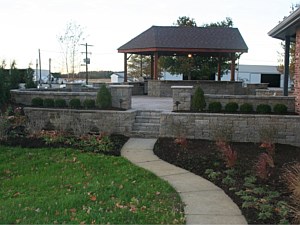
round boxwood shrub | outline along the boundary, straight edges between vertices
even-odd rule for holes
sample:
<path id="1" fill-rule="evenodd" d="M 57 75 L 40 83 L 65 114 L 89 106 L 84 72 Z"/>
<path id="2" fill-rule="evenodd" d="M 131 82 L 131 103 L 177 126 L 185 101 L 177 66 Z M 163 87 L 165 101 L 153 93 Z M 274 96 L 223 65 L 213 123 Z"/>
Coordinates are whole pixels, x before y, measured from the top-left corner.
<path id="1" fill-rule="evenodd" d="M 112 103 L 112 97 L 110 92 L 106 86 L 104 85 L 103 84 L 97 94 L 96 103 L 97 107 L 101 108 L 102 109 L 106 109 L 111 107 Z"/>
<path id="2" fill-rule="evenodd" d="M 230 102 L 226 104 L 225 107 L 225 111 L 228 112 L 232 112 L 230 113 L 236 112 L 237 112 L 237 111 L 239 107 L 237 103 L 235 102 Z"/>
<path id="3" fill-rule="evenodd" d="M 55 99 L 54 102 L 55 107 L 62 108 L 66 107 L 67 105 L 66 100 L 64 99 Z"/>
<path id="4" fill-rule="evenodd" d="M 259 104 L 256 109 L 256 112 L 262 114 L 266 114 L 271 113 L 271 106 L 267 104 Z"/>
<path id="5" fill-rule="evenodd" d="M 69 101 L 69 106 L 72 108 L 77 109 L 81 107 L 81 103 L 80 99 L 74 98 Z"/>
<path id="6" fill-rule="evenodd" d="M 43 100 L 43 106 L 46 107 L 54 107 L 54 99 L 47 98 Z"/>
<path id="7" fill-rule="evenodd" d="M 95 100 L 93 99 L 85 99 L 83 102 L 83 106 L 86 110 L 87 109 L 95 108 Z"/>
<path id="8" fill-rule="evenodd" d="M 253 112 L 253 105 L 249 103 L 243 103 L 240 107 L 240 112 L 246 113 L 250 113 Z"/>
<path id="9" fill-rule="evenodd" d="M 197 87 L 195 91 L 194 95 L 192 99 L 191 106 L 191 110 L 194 111 L 203 111 L 205 109 L 206 105 L 206 103 L 203 90 L 199 87 Z"/>
<path id="10" fill-rule="evenodd" d="M 222 106 L 220 102 L 213 102 L 209 103 L 209 104 L 208 108 L 210 112 L 215 112 L 213 113 L 221 112 L 222 108 Z"/>
<path id="11" fill-rule="evenodd" d="M 277 104 L 273 107 L 273 111 L 278 114 L 286 114 L 287 112 L 287 106 L 283 104 Z"/>
<path id="12" fill-rule="evenodd" d="M 43 99 L 39 97 L 35 97 L 37 98 L 33 98 L 31 101 L 32 106 L 38 107 L 42 107 L 43 105 Z"/>

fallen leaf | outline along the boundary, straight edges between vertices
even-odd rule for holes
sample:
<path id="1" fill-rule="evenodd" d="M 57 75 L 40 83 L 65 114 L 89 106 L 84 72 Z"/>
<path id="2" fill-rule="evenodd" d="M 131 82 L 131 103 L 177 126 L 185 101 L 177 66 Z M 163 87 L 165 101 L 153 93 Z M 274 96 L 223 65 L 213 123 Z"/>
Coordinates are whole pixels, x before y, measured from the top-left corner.
<path id="1" fill-rule="evenodd" d="M 74 208 L 73 208 L 69 210 L 71 213 L 76 213 L 77 210 Z"/>
<path id="2" fill-rule="evenodd" d="M 97 199 L 97 197 L 93 195 L 90 197 L 91 202 L 92 201 L 96 201 Z"/>
<path id="3" fill-rule="evenodd" d="M 14 197 L 18 197 L 20 194 L 20 192 L 16 192 L 13 196 Z"/>
<path id="4" fill-rule="evenodd" d="M 156 192 L 156 195 L 160 195 L 160 192 Z"/>

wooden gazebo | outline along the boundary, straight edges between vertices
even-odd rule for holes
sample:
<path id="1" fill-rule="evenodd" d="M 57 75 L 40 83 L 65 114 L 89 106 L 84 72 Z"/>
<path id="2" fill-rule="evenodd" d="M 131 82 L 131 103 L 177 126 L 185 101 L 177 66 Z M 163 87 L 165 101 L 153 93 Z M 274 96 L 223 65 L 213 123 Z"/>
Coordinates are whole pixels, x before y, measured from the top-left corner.
<path id="1" fill-rule="evenodd" d="M 127 82 L 127 66 L 128 54 L 151 55 L 151 77 L 158 80 L 158 60 L 160 56 L 197 56 L 199 55 L 211 57 L 216 57 L 220 59 L 225 56 L 231 59 L 231 80 L 234 81 L 236 53 L 242 54 L 248 51 L 248 48 L 239 31 L 237 28 L 211 27 L 189 27 L 167 26 L 153 26 L 148 29 L 125 44 L 118 49 L 118 53 L 124 53 L 124 82 Z M 221 80 L 221 67 L 219 63 L 218 72 L 218 79 Z"/>

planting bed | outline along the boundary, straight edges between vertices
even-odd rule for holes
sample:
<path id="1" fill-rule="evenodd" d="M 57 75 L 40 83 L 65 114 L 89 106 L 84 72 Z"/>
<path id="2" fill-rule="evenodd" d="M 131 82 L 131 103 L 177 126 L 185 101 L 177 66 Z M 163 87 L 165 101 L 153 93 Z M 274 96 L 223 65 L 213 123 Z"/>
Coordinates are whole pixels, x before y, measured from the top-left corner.
<path id="1" fill-rule="evenodd" d="M 176 141 L 171 138 L 159 138 L 155 146 L 154 152 L 162 159 L 177 166 L 181 167 L 210 180 L 225 191 L 241 209 L 249 224 L 274 224 L 292 222 L 293 220 L 292 215 L 288 206 L 292 204 L 286 182 L 282 179 L 282 175 L 286 166 L 300 161 L 300 148 L 292 146 L 277 144 L 275 149 L 274 162 L 275 167 L 270 169 L 270 173 L 267 179 L 263 180 L 255 176 L 255 172 L 254 167 L 259 155 L 265 151 L 259 144 L 251 143 L 231 143 L 232 149 L 236 151 L 238 159 L 233 169 L 227 168 L 222 157 L 220 152 L 217 148 L 215 142 L 204 140 L 196 140 Z"/>

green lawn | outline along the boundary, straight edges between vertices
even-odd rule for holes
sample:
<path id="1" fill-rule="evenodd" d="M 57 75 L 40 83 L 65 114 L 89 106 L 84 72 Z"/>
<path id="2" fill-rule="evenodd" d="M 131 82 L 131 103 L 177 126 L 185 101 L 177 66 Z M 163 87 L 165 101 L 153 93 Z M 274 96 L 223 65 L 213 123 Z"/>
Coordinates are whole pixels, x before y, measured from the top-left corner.
<path id="1" fill-rule="evenodd" d="M 0 223 L 13 224 L 17 223 L 44 224 L 60 224 L 65 223 L 70 224 L 101 224 L 119 224 L 156 224 L 160 223 L 167 224 L 179 224 L 184 223 L 183 207 L 178 195 L 172 187 L 152 174 L 133 165 L 121 157 L 110 157 L 98 154 L 84 153 L 70 149 L 24 149 L 1 146 L 0 151 Z"/>

